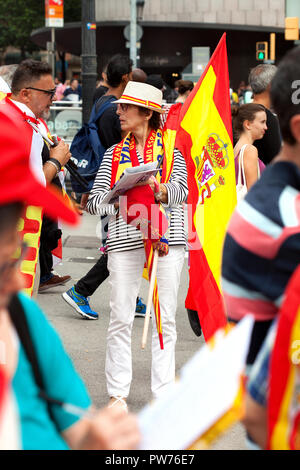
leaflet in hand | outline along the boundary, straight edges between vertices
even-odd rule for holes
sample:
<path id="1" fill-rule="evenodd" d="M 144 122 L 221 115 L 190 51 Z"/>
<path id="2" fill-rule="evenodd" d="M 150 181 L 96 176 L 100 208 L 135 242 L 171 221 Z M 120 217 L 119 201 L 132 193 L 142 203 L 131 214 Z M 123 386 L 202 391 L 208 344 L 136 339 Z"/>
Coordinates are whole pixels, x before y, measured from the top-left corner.
<path id="1" fill-rule="evenodd" d="M 120 196 L 126 193 L 126 191 L 135 186 L 139 183 L 144 182 L 152 176 L 156 176 L 158 169 L 159 165 L 157 161 L 156 162 L 152 162 L 138 166 L 133 167 L 129 167 L 125 169 L 120 178 L 115 184 L 113 188 L 111 189 L 103 200 L 100 205 L 112 204 L 116 202 Z"/>

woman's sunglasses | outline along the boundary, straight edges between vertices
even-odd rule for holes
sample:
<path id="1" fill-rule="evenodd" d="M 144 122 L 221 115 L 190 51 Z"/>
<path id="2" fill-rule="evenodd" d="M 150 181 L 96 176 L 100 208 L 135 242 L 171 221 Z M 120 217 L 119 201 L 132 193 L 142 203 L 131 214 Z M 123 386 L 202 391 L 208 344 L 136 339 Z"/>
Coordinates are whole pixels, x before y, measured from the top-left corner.
<path id="1" fill-rule="evenodd" d="M 125 112 L 132 106 L 131 104 L 121 103 L 119 103 L 119 105 L 122 111 Z"/>

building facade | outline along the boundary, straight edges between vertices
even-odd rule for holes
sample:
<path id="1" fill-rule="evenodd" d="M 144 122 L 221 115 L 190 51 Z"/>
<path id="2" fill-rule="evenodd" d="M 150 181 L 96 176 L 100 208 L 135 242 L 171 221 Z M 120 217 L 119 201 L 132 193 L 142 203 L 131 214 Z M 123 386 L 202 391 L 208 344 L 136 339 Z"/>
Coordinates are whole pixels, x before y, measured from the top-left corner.
<path id="1" fill-rule="evenodd" d="M 169 84 L 174 77 L 178 78 L 182 73 L 192 71 L 192 47 L 209 47 L 212 53 L 224 32 L 226 32 L 231 86 L 236 89 L 242 80 L 247 82 L 249 70 L 256 65 L 256 41 L 270 41 L 270 33 L 276 33 L 276 61 L 277 63 L 287 50 L 294 46 L 293 42 L 284 40 L 284 23 L 286 8 L 286 0 L 145 0 L 142 19 L 138 22 L 143 32 L 140 42 L 140 59 L 139 66 L 149 73 L 160 73 Z M 96 10 L 98 67 L 99 73 L 111 56 L 118 52 L 129 55 L 127 40 L 124 34 L 124 28 L 130 23 L 130 0 L 95 0 Z M 58 46 L 75 55 L 81 55 L 81 23 L 73 23 L 56 30 L 56 39 Z M 44 46 L 50 39 L 50 32 L 44 28 L 33 33 L 33 40 L 38 44 Z"/>
<path id="2" fill-rule="evenodd" d="M 166 22 L 178 24 L 182 23 L 213 24 L 264 27 L 268 26 L 273 27 L 284 27 L 285 9 L 285 0 L 145 0 L 145 4 L 143 12 L 143 20 L 146 22 Z M 96 0 L 96 21 L 120 21 L 125 20 L 129 21 L 130 17 L 130 2 L 125 0 Z"/>

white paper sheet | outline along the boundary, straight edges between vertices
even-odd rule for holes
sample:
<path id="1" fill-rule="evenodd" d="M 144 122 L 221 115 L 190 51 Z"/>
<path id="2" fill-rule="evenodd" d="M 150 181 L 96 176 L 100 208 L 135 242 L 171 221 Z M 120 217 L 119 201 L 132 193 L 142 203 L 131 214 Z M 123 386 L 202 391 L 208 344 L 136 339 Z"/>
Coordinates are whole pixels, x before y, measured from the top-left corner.
<path id="1" fill-rule="evenodd" d="M 244 370 L 253 324 L 252 316 L 247 316 L 225 336 L 220 334 L 215 347 L 211 350 L 207 345 L 203 346 L 183 368 L 177 382 L 169 388 L 167 392 L 152 404 L 147 405 L 140 413 L 138 417 L 142 438 L 140 449 L 165 450 L 183 450 L 188 448 L 230 409 L 238 392 L 240 384 L 240 379 Z"/>
<path id="2" fill-rule="evenodd" d="M 157 174 L 158 168 L 157 169 L 158 164 L 156 160 L 156 162 L 151 162 L 147 164 L 134 167 L 130 167 L 126 169 L 121 176 L 114 186 L 108 193 L 99 206 L 103 206 L 108 204 L 112 204 L 118 200 L 119 196 L 124 194 L 127 190 L 133 187 L 137 184 L 145 181 L 150 178 L 150 176 Z"/>

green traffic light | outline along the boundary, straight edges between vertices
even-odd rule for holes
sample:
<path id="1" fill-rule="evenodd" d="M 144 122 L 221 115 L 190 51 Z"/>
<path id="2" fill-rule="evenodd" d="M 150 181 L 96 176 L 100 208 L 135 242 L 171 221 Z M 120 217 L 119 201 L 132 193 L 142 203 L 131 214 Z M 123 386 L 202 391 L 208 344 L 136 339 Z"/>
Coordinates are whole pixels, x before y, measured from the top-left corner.
<path id="1" fill-rule="evenodd" d="M 265 53 L 263 52 L 259 52 L 258 55 L 258 60 L 264 60 L 265 58 Z"/>

